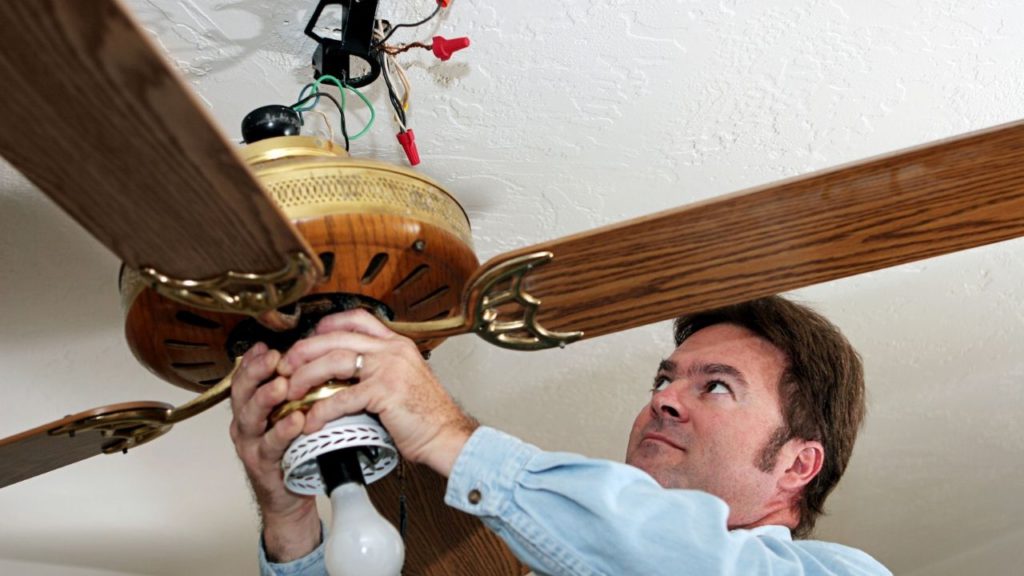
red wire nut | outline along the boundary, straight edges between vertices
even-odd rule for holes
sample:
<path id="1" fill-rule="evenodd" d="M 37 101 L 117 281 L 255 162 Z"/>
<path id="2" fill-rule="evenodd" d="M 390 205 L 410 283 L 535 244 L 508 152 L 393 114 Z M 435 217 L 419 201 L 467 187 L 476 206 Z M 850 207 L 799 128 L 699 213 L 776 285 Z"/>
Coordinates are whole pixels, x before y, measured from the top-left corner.
<path id="1" fill-rule="evenodd" d="M 403 132 L 399 132 L 396 136 L 406 155 L 410 165 L 414 166 L 420 164 L 420 159 L 417 147 L 415 141 L 415 136 L 412 129 L 409 129 Z"/>
<path id="2" fill-rule="evenodd" d="M 443 61 L 448 61 L 454 52 L 467 48 L 470 44 L 470 39 L 467 37 L 463 37 L 448 39 L 441 36 L 435 36 L 432 40 L 432 51 L 437 58 Z"/>

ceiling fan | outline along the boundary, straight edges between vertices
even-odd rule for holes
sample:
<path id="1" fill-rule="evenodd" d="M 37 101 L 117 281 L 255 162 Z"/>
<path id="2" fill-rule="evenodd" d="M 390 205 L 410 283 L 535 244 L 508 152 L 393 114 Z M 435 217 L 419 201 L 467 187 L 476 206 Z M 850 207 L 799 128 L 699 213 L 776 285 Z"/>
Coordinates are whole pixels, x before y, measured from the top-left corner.
<path id="1" fill-rule="evenodd" d="M 5 94 L 0 153 L 128 264 L 122 281 L 129 304 L 127 332 L 151 333 L 154 325 L 173 332 L 153 340 L 139 334 L 133 342 L 140 359 L 167 380 L 197 391 L 208 391 L 230 370 L 229 333 L 241 325 L 261 327 L 237 309 L 213 313 L 205 308 L 248 300 L 246 312 L 278 328 L 292 321 L 277 310 L 297 298 L 320 295 L 309 306 L 333 306 L 323 294 L 359 294 L 383 306 L 396 320 L 394 325 L 432 347 L 440 338 L 471 331 L 502 345 L 532 348 L 555 346 L 671 317 L 683 311 L 733 302 L 1024 235 L 1024 132 L 1016 124 L 756 189 L 508 253 L 478 267 L 462 231 L 457 207 L 436 185 L 410 171 L 342 157 L 326 142 L 297 141 L 286 155 L 278 143 L 257 144 L 242 152 L 253 165 L 247 169 L 117 3 L 25 2 L 0 7 L 11 30 L 3 34 L 0 68 L 23 89 Z M 71 416 L 1 441 L 0 455 L 23 464 L 4 469 L 4 485 L 107 450 L 129 447 L 192 413 L 196 406 L 176 411 L 161 403 L 133 403 Z M 284 216 L 263 190 L 294 186 L 280 168 L 300 165 L 309 173 L 323 167 L 390 181 L 393 188 L 419 186 L 404 195 L 330 217 Z M 11 123 L 35 110 L 60 80 L 75 84 L 83 98 L 50 109 L 35 138 L 22 138 Z M 241 273 L 192 291 L 187 304 L 168 299 L 197 279 L 220 278 L 229 270 Z M 433 207 L 411 218 L 420 228 L 392 226 L 415 198 Z M 313 228 L 335 229 L 350 222 L 354 239 L 322 241 Z M 134 431 L 113 446 L 109 433 L 126 427 Z M 152 421 L 157 429 L 136 434 L 135 424 Z M 39 48 L 31 38 L 54 37 L 61 40 Z M 79 137 L 73 142 L 62 137 L 70 128 Z M 429 492 L 410 501 L 430 502 Z M 258 279 L 242 274 L 254 271 L 268 277 Z M 369 245 L 381 237 L 393 245 Z M 220 343 L 212 360 L 210 342 Z M 68 425 L 86 423 L 73 434 Z"/>

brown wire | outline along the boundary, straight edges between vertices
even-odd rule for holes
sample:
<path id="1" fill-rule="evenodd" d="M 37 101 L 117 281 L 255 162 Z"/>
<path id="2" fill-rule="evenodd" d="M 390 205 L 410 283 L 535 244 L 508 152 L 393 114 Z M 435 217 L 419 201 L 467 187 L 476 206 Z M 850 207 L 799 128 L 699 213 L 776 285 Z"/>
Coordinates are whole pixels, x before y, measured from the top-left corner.
<path id="1" fill-rule="evenodd" d="M 421 48 L 429 50 L 433 49 L 431 45 L 426 44 L 419 42 L 412 43 L 400 46 L 384 46 L 382 50 L 391 55 L 399 54 L 407 51 L 413 48 Z"/>

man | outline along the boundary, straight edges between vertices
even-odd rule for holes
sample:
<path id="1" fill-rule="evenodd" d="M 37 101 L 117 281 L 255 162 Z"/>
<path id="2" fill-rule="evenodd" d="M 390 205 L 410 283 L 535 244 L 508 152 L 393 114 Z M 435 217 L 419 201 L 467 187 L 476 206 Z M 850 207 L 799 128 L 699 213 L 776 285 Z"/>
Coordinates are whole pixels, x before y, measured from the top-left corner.
<path id="1" fill-rule="evenodd" d="M 541 574 L 599 575 L 648 574 L 890 574 L 884 567 L 862 552 L 835 544 L 790 538 L 808 536 L 826 498 L 845 470 L 865 408 L 861 361 L 837 329 L 816 313 L 776 296 L 677 319 L 677 349 L 658 367 L 650 401 L 636 418 L 627 447 L 627 465 L 543 451 L 479 424 L 460 410 L 426 367 L 414 345 L 360 311 L 325 317 L 312 336 L 296 344 L 283 356 L 260 345 L 247 352 L 233 385 L 231 434 L 256 494 L 264 522 L 261 568 L 265 574 L 323 574 L 320 525 L 312 499 L 289 494 L 284 488 L 278 461 L 292 439 L 302 431 L 311 432 L 342 415 L 365 411 L 378 414 L 406 459 L 427 465 L 449 479 L 445 503 L 482 518 L 525 563 Z M 311 387 L 331 379 L 350 379 L 361 355 L 360 384 L 315 405 L 308 414 L 293 414 L 264 434 L 267 413 L 280 402 L 300 397 Z M 279 375 L 262 387 L 256 386 L 276 371 Z"/>

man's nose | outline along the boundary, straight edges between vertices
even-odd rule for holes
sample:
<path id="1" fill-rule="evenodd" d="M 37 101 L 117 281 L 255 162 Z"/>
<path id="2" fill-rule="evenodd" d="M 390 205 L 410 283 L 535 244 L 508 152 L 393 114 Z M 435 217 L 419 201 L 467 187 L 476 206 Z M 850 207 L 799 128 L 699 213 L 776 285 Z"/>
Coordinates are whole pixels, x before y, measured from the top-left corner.
<path id="1" fill-rule="evenodd" d="M 651 402 L 651 408 L 656 417 L 683 421 L 688 419 L 688 411 L 685 405 L 681 400 L 677 391 L 671 386 L 663 390 L 655 392 Z"/>

